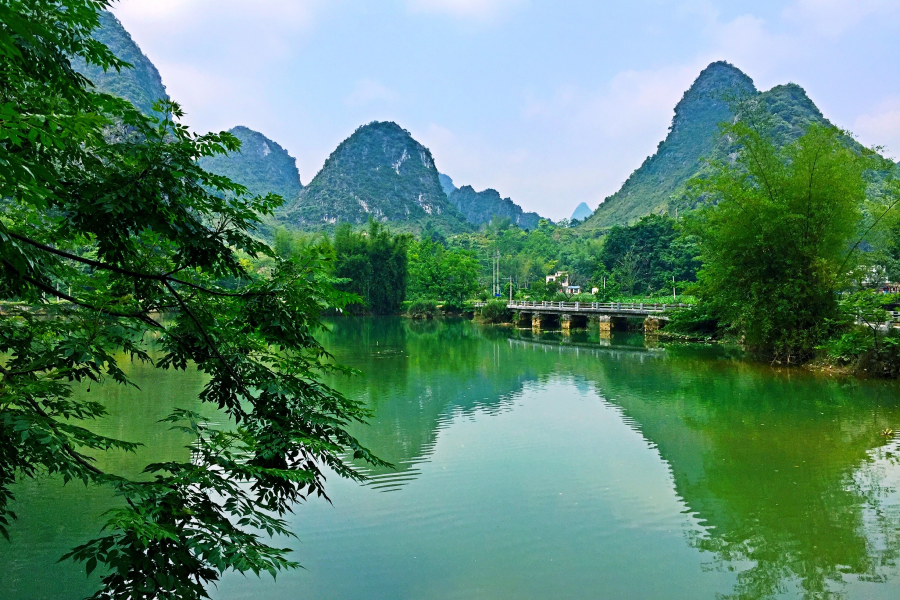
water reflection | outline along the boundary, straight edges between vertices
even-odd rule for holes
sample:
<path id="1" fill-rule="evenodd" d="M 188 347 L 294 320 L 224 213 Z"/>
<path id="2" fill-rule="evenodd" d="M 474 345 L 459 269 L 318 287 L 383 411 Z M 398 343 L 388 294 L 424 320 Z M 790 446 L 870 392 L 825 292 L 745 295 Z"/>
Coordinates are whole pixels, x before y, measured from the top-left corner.
<path id="1" fill-rule="evenodd" d="M 830 379 L 743 362 L 739 352 L 720 348 L 670 345 L 625 332 L 603 337 L 598 330 L 541 333 L 448 320 L 420 322 L 389 319 L 335 319 L 324 341 L 340 362 L 361 370 L 362 376 L 332 380 L 346 394 L 365 400 L 376 414 L 370 425 L 355 427 L 354 434 L 397 468 L 374 470 L 368 490 L 331 479 L 336 507 L 311 504 L 297 511 L 295 525 L 304 543 L 298 558 L 310 570 L 280 577 L 278 583 L 234 578 L 223 582 L 216 598 L 561 598 L 584 597 L 721 598 L 897 598 L 900 594 L 900 508 L 899 441 L 880 435 L 885 428 L 900 429 L 899 389 L 895 383 Z M 68 548 L 96 534 L 98 515 L 113 502 L 106 494 L 46 481 L 21 487 L 14 545 L 0 545 L 0 599 L 83 597 L 95 584 L 76 566 L 51 564 Z M 162 428 L 145 429 L 175 406 L 194 408 L 202 381 L 196 373 L 158 373 L 135 366 L 143 392 L 117 387 L 100 391 L 113 414 L 104 433 L 150 440 L 141 457 L 111 457 L 110 468 L 126 470 L 153 457 L 183 458 L 185 440 Z"/>
<path id="2" fill-rule="evenodd" d="M 898 424 L 897 386 L 891 383 L 825 379 L 802 373 L 772 370 L 739 362 L 721 352 L 716 360 L 697 357 L 697 349 L 672 347 L 651 364 L 638 354 L 617 353 L 614 360 L 584 362 L 571 350 L 567 367 L 591 381 L 598 393 L 623 410 L 623 415 L 658 451 L 671 468 L 676 492 L 705 526 L 706 533 L 691 540 L 695 546 L 716 556 L 722 569 L 741 568 L 733 594 L 726 598 L 757 599 L 779 597 L 828 598 L 844 596 L 848 582 L 884 582 L 893 578 L 892 597 L 896 597 L 897 554 L 900 549 L 900 515 L 896 490 L 883 484 L 889 473 L 896 480 L 898 442 L 879 433 Z"/>
<path id="3" fill-rule="evenodd" d="M 414 321 L 397 318 L 378 319 L 339 319 L 330 323 L 331 331 L 323 341 L 333 348 L 338 361 L 358 369 L 361 376 L 337 379 L 330 382 L 349 395 L 366 400 L 376 416 L 369 425 L 356 427 L 353 432 L 378 451 L 380 457 L 393 464 L 395 469 L 373 469 L 364 464 L 358 465 L 372 477 L 369 485 L 385 491 L 396 490 L 419 472 L 417 466 L 432 453 L 439 432 L 459 416 L 472 415 L 479 410 L 491 415 L 508 408 L 512 394 L 520 389 L 523 382 L 536 378 L 537 372 L 523 366 L 507 371 L 508 377 L 496 377 L 510 357 L 497 342 L 506 337 L 506 332 L 475 329 L 465 322 L 452 320 Z"/>
<path id="4" fill-rule="evenodd" d="M 58 477 L 28 481 L 15 487 L 14 510 L 19 517 L 11 529 L 12 543 L 0 539 L 0 600 L 77 599 L 93 595 L 99 584 L 99 573 L 86 578 L 83 566 L 68 561 L 57 564 L 58 559 L 74 547 L 96 537 L 106 519 L 102 515 L 118 502 L 109 488 L 84 485 L 76 480 L 64 486 Z M 76 392 L 77 396 L 103 402 L 109 412 L 109 417 L 88 425 L 100 434 L 145 444 L 134 453 L 112 452 L 98 455 L 98 466 L 111 472 L 135 476 L 150 462 L 188 459 L 190 438 L 158 422 L 176 407 L 212 414 L 207 408 L 201 406 L 197 398 L 204 381 L 203 376 L 195 371 L 179 372 L 161 371 L 139 363 L 131 363 L 125 355 L 118 357 L 120 366 L 138 387 L 110 384 L 86 386 Z"/>
<path id="5" fill-rule="evenodd" d="M 739 354 L 716 348 L 669 346 L 630 333 L 603 338 L 594 330 L 567 335 L 445 322 L 411 323 L 399 320 L 336 323 L 333 341 L 341 350 L 341 359 L 375 375 L 347 384 L 348 392 L 366 395 L 378 414 L 374 424 L 358 434 L 399 467 L 395 473 L 377 473 L 375 486 L 393 490 L 416 477 L 416 466 L 429 458 L 441 430 L 462 413 L 505 410 L 523 387 L 561 373 L 578 377 L 620 410 L 625 421 L 653 445 L 670 467 L 675 491 L 704 526 L 703 534 L 690 534 L 690 544 L 715 557 L 717 569 L 740 571 L 731 598 L 756 599 L 780 597 L 827 598 L 853 594 L 854 584 L 893 581 L 886 591 L 896 594 L 900 515 L 896 491 L 884 482 L 897 477 L 897 441 L 884 438 L 880 431 L 900 425 L 895 383 L 836 380 L 741 362 Z M 360 343 L 343 342 L 345 332 Z"/>

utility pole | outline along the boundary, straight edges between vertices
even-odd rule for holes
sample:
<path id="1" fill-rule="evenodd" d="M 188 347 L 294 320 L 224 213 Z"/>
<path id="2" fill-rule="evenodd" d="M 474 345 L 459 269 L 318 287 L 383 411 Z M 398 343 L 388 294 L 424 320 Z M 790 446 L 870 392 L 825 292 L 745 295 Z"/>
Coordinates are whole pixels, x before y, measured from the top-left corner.
<path id="1" fill-rule="evenodd" d="M 513 291 L 512 278 L 510 275 L 509 279 L 510 291 L 510 296 L 509 300 L 511 304 L 513 300 Z"/>
<path id="2" fill-rule="evenodd" d="M 677 301 L 677 298 L 675 284 L 675 278 L 674 274 L 672 278 L 673 284 L 673 301 Z"/>
<path id="3" fill-rule="evenodd" d="M 497 263 L 495 255 L 493 253 L 491 254 L 492 268 L 491 296 L 492 297 L 496 297 L 497 277 Z"/>
<path id="4" fill-rule="evenodd" d="M 493 295 L 495 297 L 501 297 L 500 278 L 500 257 L 499 250 L 497 250 L 494 257 L 495 267 L 495 279 Z"/>
<path id="5" fill-rule="evenodd" d="M 498 274 L 496 256 L 495 254 L 492 254 L 492 264 L 494 273 L 492 281 L 492 289 L 491 293 L 492 297 L 496 297 L 497 282 L 497 278 Z"/>

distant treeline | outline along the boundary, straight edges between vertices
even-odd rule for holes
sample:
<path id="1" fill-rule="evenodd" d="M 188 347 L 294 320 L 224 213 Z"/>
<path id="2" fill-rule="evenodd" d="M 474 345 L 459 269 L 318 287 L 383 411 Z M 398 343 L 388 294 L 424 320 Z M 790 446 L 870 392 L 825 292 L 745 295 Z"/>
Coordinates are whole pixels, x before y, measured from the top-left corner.
<path id="1" fill-rule="evenodd" d="M 568 297 L 557 281 L 547 282 L 547 276 L 565 272 L 571 285 L 581 286 L 581 295 L 599 289 L 593 297 L 599 300 L 671 293 L 673 286 L 680 290 L 695 280 L 699 264 L 695 257 L 697 249 L 691 237 L 679 234 L 674 220 L 666 216 L 651 215 L 630 226 L 615 226 L 602 239 L 578 235 L 576 229 L 544 221 L 533 231 L 522 230 L 505 220 L 496 220 L 479 232 L 448 238 L 428 227 L 417 237 L 407 233 L 394 233 L 374 221 L 362 229 L 341 223 L 332 235 L 297 233 L 282 227 L 275 232 L 274 248 L 279 256 L 286 257 L 312 251 L 326 258 L 331 267 L 338 289 L 358 295 L 361 301 L 349 309 L 355 313 L 394 314 L 402 311 L 404 301 L 427 301 L 442 305 L 447 310 L 461 310 L 469 299 L 486 299 L 492 295 L 492 259 L 499 256 L 499 282 L 505 298 L 512 282 L 514 297 L 535 300 L 560 300 Z"/>
<path id="2" fill-rule="evenodd" d="M 361 301 L 349 307 L 350 312 L 382 315 L 400 313 L 405 300 L 431 300 L 443 304 L 445 309 L 460 310 L 466 301 L 475 296 L 478 290 L 479 261 L 473 252 L 456 248 L 447 248 L 445 244 L 426 237 L 418 239 L 408 233 L 393 233 L 381 224 L 371 221 L 365 229 L 356 230 L 348 224 L 341 224 L 336 229 L 332 238 L 324 234 L 308 235 L 280 228 L 275 232 L 274 247 L 280 257 L 315 255 L 324 258 L 331 266 L 337 288 L 358 295 Z"/>

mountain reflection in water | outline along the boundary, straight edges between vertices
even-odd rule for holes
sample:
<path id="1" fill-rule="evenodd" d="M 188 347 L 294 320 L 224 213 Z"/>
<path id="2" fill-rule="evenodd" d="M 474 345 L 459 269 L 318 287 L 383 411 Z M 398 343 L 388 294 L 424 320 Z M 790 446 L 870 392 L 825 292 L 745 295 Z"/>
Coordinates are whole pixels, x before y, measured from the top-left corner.
<path id="1" fill-rule="evenodd" d="M 395 469 L 365 469 L 372 478 L 364 487 L 329 476 L 328 487 L 334 506 L 316 499 L 297 509 L 290 522 L 300 541 L 293 544 L 304 570 L 280 574 L 277 581 L 228 575 L 211 594 L 215 600 L 250 598 L 292 599 L 575 598 L 809 598 L 900 598 L 900 473 L 898 440 L 880 435 L 885 428 L 900 429 L 900 387 L 894 382 L 835 379 L 745 362 L 739 353 L 721 348 L 671 345 L 630 334 L 602 338 L 598 331 L 541 334 L 456 320 L 414 322 L 398 318 L 335 319 L 322 339 L 338 360 L 363 374 L 331 381 L 348 395 L 365 401 L 375 414 L 370 424 L 353 426 L 353 433 Z M 50 480 L 19 486 L 12 544 L 0 543 L 0 600 L 59 599 L 86 596 L 97 584 L 73 564 L 53 564 L 67 549 L 97 534 L 100 514 L 115 502 L 107 492 Z M 185 458 L 187 440 L 153 423 L 174 407 L 195 408 L 202 379 L 197 373 L 156 372 L 141 365 L 128 365 L 143 391 L 104 385 L 91 393 L 111 407 L 102 432 L 150 442 L 137 456 L 106 457 L 105 467 L 126 471 L 153 458 Z"/>
<path id="2" fill-rule="evenodd" d="M 668 464 L 676 493 L 702 525 L 702 531 L 688 534 L 690 544 L 716 557 L 715 568 L 739 571 L 730 598 L 876 596 L 884 586 L 885 597 L 899 596 L 897 560 L 900 543 L 900 499 L 894 486 L 900 483 L 898 440 L 885 438 L 880 432 L 900 425 L 898 386 L 892 382 L 831 379 L 798 371 L 778 370 L 742 361 L 739 354 L 716 348 L 646 343 L 642 335 L 618 334 L 602 339 L 598 331 L 537 334 L 527 331 L 443 321 L 425 322 L 379 319 L 335 322 L 332 336 L 341 360 L 377 377 L 366 377 L 341 385 L 348 393 L 366 397 L 377 415 L 372 425 L 356 432 L 397 469 L 373 473 L 373 487 L 390 491 L 412 481 L 433 450 L 440 432 L 460 417 L 511 410 L 524 385 L 560 375 L 570 376 L 620 410 L 624 422 L 642 435 Z"/>

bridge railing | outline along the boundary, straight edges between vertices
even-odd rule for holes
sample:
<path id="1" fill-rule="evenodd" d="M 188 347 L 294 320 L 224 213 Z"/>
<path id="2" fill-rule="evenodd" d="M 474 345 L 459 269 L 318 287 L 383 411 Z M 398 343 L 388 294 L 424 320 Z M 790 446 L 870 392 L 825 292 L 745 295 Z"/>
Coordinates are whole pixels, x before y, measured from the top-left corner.
<path id="1" fill-rule="evenodd" d="M 675 309 L 689 308 L 693 305 L 681 303 L 666 304 L 650 303 L 591 303 L 546 301 L 542 302 L 524 301 L 513 301 L 507 303 L 507 308 L 523 310 L 534 309 L 557 310 L 579 312 L 632 312 L 641 313 L 656 312 L 660 313 Z M 889 322 L 896 326 L 900 326 L 900 311 L 889 311 Z M 480 308 L 485 306 L 486 302 L 476 302 L 473 307 Z"/>
<path id="2" fill-rule="evenodd" d="M 536 309 L 593 312 L 614 312 L 618 311 L 629 312 L 663 312 L 674 309 L 685 308 L 691 306 L 683 303 L 664 304 L 654 303 L 607 303 L 595 302 L 591 303 L 573 302 L 563 302 L 545 301 L 541 302 L 527 301 L 513 301 L 508 303 L 507 307 L 511 309 Z"/>

